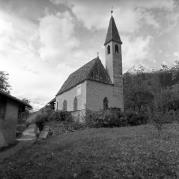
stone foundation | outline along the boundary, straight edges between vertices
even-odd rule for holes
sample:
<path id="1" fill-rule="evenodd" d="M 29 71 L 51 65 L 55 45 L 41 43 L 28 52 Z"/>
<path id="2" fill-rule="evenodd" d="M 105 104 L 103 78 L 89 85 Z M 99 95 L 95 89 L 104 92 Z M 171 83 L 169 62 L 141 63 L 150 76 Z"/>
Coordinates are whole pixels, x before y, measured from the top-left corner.
<path id="1" fill-rule="evenodd" d="M 81 123 L 85 122 L 86 110 L 80 110 L 76 111 L 72 111 L 71 114 L 73 118 L 74 121 L 76 122 L 80 122 Z"/>

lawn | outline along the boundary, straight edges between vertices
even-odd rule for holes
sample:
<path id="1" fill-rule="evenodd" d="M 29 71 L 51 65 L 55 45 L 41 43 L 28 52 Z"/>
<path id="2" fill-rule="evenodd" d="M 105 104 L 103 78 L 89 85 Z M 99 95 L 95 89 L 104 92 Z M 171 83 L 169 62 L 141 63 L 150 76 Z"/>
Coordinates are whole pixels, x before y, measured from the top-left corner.
<path id="1" fill-rule="evenodd" d="M 164 126 L 160 134 L 158 132 L 152 125 L 145 125 L 134 127 L 108 128 L 92 129 L 87 129 L 61 135 L 60 136 L 50 137 L 46 140 L 29 146 L 25 146 L 9 157 L 0 160 L 0 178 L 36 178 L 40 179 L 48 178 L 52 179 L 59 178 L 59 179 L 66 178 L 126 178 L 134 178 L 138 179 L 143 178 L 163 178 L 167 179 L 172 178 L 179 178 L 179 124 L 169 124 Z"/>

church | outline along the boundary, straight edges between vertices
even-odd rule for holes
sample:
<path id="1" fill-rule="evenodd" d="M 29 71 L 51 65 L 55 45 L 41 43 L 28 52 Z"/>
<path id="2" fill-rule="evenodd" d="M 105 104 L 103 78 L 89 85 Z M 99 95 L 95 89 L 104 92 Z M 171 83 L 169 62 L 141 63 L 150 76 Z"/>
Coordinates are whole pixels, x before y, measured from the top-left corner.
<path id="1" fill-rule="evenodd" d="M 56 101 L 55 106 L 55 110 L 69 111 L 73 113 L 78 113 L 78 115 L 83 114 L 88 110 L 93 111 L 97 111 L 104 110 L 108 108 L 118 108 L 122 111 L 124 110 L 123 95 L 123 88 L 122 65 L 122 48 L 121 50 L 122 43 L 115 22 L 114 17 L 111 15 L 106 37 L 104 45 L 105 47 L 105 68 L 98 56 L 87 63 L 71 74 L 69 76 L 60 89 L 57 94 L 55 100 Z"/>

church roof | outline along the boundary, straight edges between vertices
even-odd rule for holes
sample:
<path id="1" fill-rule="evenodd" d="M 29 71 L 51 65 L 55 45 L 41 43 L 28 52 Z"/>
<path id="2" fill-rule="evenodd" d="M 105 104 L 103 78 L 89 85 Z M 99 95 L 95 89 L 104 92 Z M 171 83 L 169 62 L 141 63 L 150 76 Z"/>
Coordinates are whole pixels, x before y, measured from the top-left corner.
<path id="1" fill-rule="evenodd" d="M 100 59 L 97 57 L 86 64 L 71 74 L 70 75 L 64 83 L 61 88 L 57 94 L 58 95 L 63 93 L 83 82 L 86 80 L 90 80 L 99 82 L 107 84 L 112 84 L 111 80 L 107 72 L 102 64 Z"/>
<path id="2" fill-rule="evenodd" d="M 107 33 L 106 38 L 104 45 L 105 45 L 111 41 L 113 41 L 118 42 L 122 44 L 122 42 L 119 35 L 115 22 L 114 18 L 112 17 L 114 16 L 111 16 L 109 24 Z"/>

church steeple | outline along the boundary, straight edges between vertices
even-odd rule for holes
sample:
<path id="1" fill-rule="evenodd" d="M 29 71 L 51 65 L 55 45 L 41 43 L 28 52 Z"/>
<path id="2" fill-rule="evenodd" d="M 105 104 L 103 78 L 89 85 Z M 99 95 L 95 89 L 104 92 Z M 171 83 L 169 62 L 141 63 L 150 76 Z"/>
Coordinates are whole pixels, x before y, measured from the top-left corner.
<path id="1" fill-rule="evenodd" d="M 116 26 L 115 21 L 112 15 L 111 16 L 107 32 L 105 43 L 104 42 L 105 48 L 105 55 L 106 69 L 113 84 L 113 95 L 116 100 L 120 103 L 119 105 L 122 111 L 124 109 L 123 100 L 123 86 L 122 67 L 122 42 L 119 35 L 118 30 Z"/>
<path id="2" fill-rule="evenodd" d="M 117 42 L 121 44 L 122 44 L 122 42 L 119 35 L 115 22 L 115 21 L 112 15 L 111 16 L 109 24 L 107 33 L 106 38 L 104 45 L 105 45 L 111 41 Z"/>

